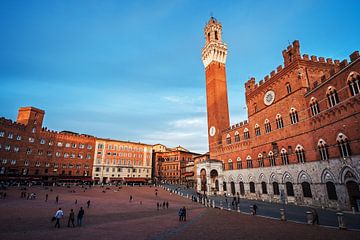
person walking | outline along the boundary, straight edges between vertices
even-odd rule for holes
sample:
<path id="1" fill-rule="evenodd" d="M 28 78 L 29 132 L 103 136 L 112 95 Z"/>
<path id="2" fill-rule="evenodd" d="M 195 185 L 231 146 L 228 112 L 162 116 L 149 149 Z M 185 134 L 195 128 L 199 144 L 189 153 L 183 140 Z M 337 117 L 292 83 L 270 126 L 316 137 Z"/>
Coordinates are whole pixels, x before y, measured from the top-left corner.
<path id="1" fill-rule="evenodd" d="M 48 194 L 46 194 L 45 198 L 45 202 L 47 202 L 48 198 Z"/>
<path id="2" fill-rule="evenodd" d="M 166 203 L 166 207 L 168 210 L 169 205 L 168 200 Z"/>
<path id="3" fill-rule="evenodd" d="M 256 204 L 254 204 L 253 207 L 253 215 L 256 215 L 257 213 L 257 208 L 258 208 Z"/>
<path id="4" fill-rule="evenodd" d="M 316 224 L 318 225 L 319 223 L 319 219 L 318 214 L 315 208 L 313 208 L 312 211 L 313 215 L 313 219 L 312 223 L 313 225 Z"/>
<path id="5" fill-rule="evenodd" d="M 165 200 L 162 205 L 163 209 L 165 209 L 165 203 L 166 205 Z"/>
<path id="6" fill-rule="evenodd" d="M 186 221 L 186 209 L 184 205 L 182 212 L 182 220 L 185 221 Z"/>
<path id="7" fill-rule="evenodd" d="M 84 212 L 83 207 L 81 207 L 78 213 L 77 218 L 77 226 L 80 226 L 78 227 L 82 226 L 82 221 L 84 216 Z"/>
<path id="8" fill-rule="evenodd" d="M 60 207 L 55 214 L 54 217 L 56 221 L 55 225 L 55 229 L 56 227 L 60 228 L 60 221 L 61 219 L 64 215 L 64 213 Z"/>
<path id="9" fill-rule="evenodd" d="M 132 195 L 130 195 L 129 200 L 129 202 L 131 202 L 133 198 Z"/>
<path id="10" fill-rule="evenodd" d="M 178 213 L 179 219 L 179 221 L 182 221 L 183 217 L 182 219 L 183 213 L 183 208 L 180 208 Z"/>
<path id="11" fill-rule="evenodd" d="M 72 208 L 69 215 L 68 223 L 68 227 L 70 227 L 70 222 L 72 225 L 72 227 L 75 227 L 74 221 L 75 217 L 75 214 Z"/>
<path id="12" fill-rule="evenodd" d="M 56 199 L 56 204 L 58 204 L 59 200 L 59 196 L 57 194 Z"/>
<path id="13" fill-rule="evenodd" d="M 90 206 L 90 200 L 88 200 L 87 203 L 87 208 L 91 207 Z"/>

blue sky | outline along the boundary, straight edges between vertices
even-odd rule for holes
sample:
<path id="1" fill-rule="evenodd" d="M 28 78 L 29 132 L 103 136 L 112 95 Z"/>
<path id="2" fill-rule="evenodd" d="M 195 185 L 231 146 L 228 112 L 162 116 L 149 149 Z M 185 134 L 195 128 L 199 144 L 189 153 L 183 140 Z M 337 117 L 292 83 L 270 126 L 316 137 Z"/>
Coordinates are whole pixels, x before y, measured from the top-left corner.
<path id="1" fill-rule="evenodd" d="M 0 116 L 16 120 L 18 107 L 33 106 L 46 110 L 44 126 L 54 130 L 69 130 L 104 137 L 149 143 L 162 143 L 171 147 L 181 145 L 195 152 L 207 152 L 207 131 L 204 69 L 201 60 L 201 50 L 204 44 L 203 29 L 211 13 L 223 24 L 223 40 L 228 44 L 227 75 L 230 114 L 231 124 L 247 119 L 243 84 L 252 76 L 259 80 L 283 63 L 281 52 L 289 42 L 299 38 L 302 53 L 338 59 L 348 58 L 349 54 L 359 49 L 360 37 L 358 14 L 360 10 L 360 1 L 197 1 L 193 0 L 131 1 L 79 1 L 67 0 L 58 1 L 2 0 L 0 4 Z"/>

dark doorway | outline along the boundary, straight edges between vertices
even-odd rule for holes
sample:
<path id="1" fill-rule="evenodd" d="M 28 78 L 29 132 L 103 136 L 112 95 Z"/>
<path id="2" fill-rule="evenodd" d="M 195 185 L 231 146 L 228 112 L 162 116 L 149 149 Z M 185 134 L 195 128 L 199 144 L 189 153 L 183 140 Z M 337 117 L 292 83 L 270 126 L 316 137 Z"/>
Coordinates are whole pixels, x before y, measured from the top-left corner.
<path id="1" fill-rule="evenodd" d="M 235 195 L 235 184 L 232 180 L 231 185 L 231 191 L 232 195 Z"/>
<path id="2" fill-rule="evenodd" d="M 360 201 L 360 195 L 359 186 L 356 182 L 352 181 L 348 181 L 346 184 L 347 189 L 349 197 L 350 202 L 350 206 L 355 208 L 356 211 L 360 211 L 359 210 L 358 206 L 357 201 Z"/>

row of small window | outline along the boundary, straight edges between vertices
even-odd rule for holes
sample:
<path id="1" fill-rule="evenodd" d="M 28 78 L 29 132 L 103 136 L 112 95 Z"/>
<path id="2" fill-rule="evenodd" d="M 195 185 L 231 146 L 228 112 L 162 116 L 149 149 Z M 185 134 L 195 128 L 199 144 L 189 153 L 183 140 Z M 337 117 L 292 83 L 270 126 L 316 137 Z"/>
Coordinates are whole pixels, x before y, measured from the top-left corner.
<path id="1" fill-rule="evenodd" d="M 338 199 L 336 191 L 335 184 L 332 182 L 328 181 L 327 183 L 326 181 L 326 187 L 329 200 L 336 200 Z M 311 187 L 310 183 L 306 182 L 302 182 L 301 185 L 302 189 L 303 197 L 310 198 L 312 198 L 312 194 Z M 293 185 L 290 181 L 285 183 L 286 192 L 287 196 L 293 197 L 294 195 L 294 190 Z M 279 184 L 276 182 L 272 182 L 273 193 L 275 196 L 279 196 L 280 194 L 279 188 Z M 268 194 L 267 186 L 266 182 L 261 182 L 261 186 L 262 194 Z M 255 193 L 256 191 L 254 182 L 249 182 L 249 187 L 250 193 Z M 241 182 L 239 184 L 240 189 L 240 193 L 242 196 L 245 195 L 245 191 L 244 184 L 245 183 Z M 231 181 L 230 185 L 232 194 L 235 195 L 235 183 Z M 227 191 L 226 181 L 223 184 L 223 191 Z"/>
<path id="2" fill-rule="evenodd" d="M 163 166 L 162 165 L 161 170 L 178 170 L 178 165 L 169 165 L 165 166 Z"/>
<path id="3" fill-rule="evenodd" d="M 12 165 L 16 165 L 17 160 L 16 162 L 16 160 L 12 160 L 2 159 L 1 163 L 4 165 L 10 163 Z"/>
<path id="4" fill-rule="evenodd" d="M 75 175 L 79 176 L 80 175 L 85 176 L 89 176 L 89 171 L 84 171 L 80 172 L 79 170 L 76 170 Z M 73 174 L 73 172 L 71 170 L 66 173 L 65 169 L 64 171 L 63 169 L 60 174 L 61 175 L 65 175 L 72 176 Z M 35 169 L 34 174 L 35 175 L 42 175 L 42 173 L 41 169 Z M 29 169 L 23 169 L 22 171 L 22 175 L 24 175 L 24 176 L 29 174 Z M 48 174 L 49 170 L 50 169 L 46 168 L 44 170 L 44 174 Z M 57 169 L 53 169 L 53 172 L 56 173 L 58 172 Z"/>
<path id="5" fill-rule="evenodd" d="M 340 133 L 337 138 L 337 143 L 339 151 L 341 157 L 345 158 L 351 156 L 351 150 L 350 145 L 347 138 L 344 134 Z M 318 142 L 318 149 L 320 157 L 320 160 L 329 160 L 328 147 L 326 143 L 322 138 Z M 295 153 L 298 163 L 305 163 L 306 160 L 304 148 L 300 145 L 297 145 L 296 148 Z M 288 151 L 283 147 L 280 152 L 281 162 L 282 160 L 282 165 L 289 165 L 289 155 Z M 273 152 L 271 150 L 268 155 L 269 165 L 272 166 L 276 166 L 276 158 Z M 264 158 L 265 158 L 262 153 L 258 153 L 258 159 L 259 167 L 265 167 Z M 253 162 L 249 154 L 246 159 L 247 168 L 253 168 Z M 237 169 L 242 169 L 242 162 L 240 157 L 238 157 L 237 162 Z M 233 171 L 233 163 L 230 158 L 228 161 L 228 169 Z M 291 150 L 291 148 L 288 149 Z"/>
<path id="6" fill-rule="evenodd" d="M 57 168 L 59 167 L 59 164 L 57 163 L 52 163 L 54 164 L 48 163 L 42 163 L 38 161 L 36 161 L 35 163 L 34 161 L 34 166 L 37 167 L 45 166 L 47 168 L 51 167 L 52 164 L 53 168 Z M 81 168 L 82 165 L 80 164 L 60 164 L 61 167 L 64 168 Z M 9 163 L 12 165 L 16 165 L 17 161 L 16 160 L 12 160 L 2 159 L 1 163 L 4 165 Z M 30 161 L 26 160 L 24 162 L 24 166 L 30 166 Z M 88 164 L 84 164 L 83 167 L 85 168 L 89 168 L 89 166 Z"/>
<path id="7" fill-rule="evenodd" d="M 162 175 L 169 176 L 177 176 L 180 174 L 177 172 L 163 172 Z"/>
<path id="8" fill-rule="evenodd" d="M 290 118 L 291 124 L 295 124 L 299 122 L 299 119 L 297 111 L 293 108 L 291 108 L 289 116 L 290 116 Z M 284 126 L 283 120 L 280 114 L 277 114 L 276 119 L 276 123 L 277 129 L 281 129 L 285 127 Z M 266 133 L 270 133 L 272 130 L 270 120 L 266 119 L 264 124 Z M 249 139 L 250 138 L 250 134 L 248 128 L 243 129 L 243 136 L 245 140 Z M 261 135 L 261 130 L 259 125 L 255 123 L 255 127 L 254 129 L 256 137 Z M 235 139 L 234 137 L 235 142 L 240 142 L 240 135 L 238 131 L 236 131 L 234 135 Z M 231 144 L 232 142 L 230 134 L 227 134 L 226 138 L 226 142 L 227 144 Z"/>
<path id="9" fill-rule="evenodd" d="M 13 139 L 14 138 L 14 134 L 10 132 L 9 134 L 8 132 L 7 138 L 9 139 Z M 5 132 L 4 131 L 0 131 L 0 137 L 4 137 L 5 136 Z M 22 138 L 20 135 L 17 135 L 16 138 L 16 140 L 20 141 Z"/>
<path id="10" fill-rule="evenodd" d="M 133 156 L 135 159 L 137 156 L 137 154 L 136 153 L 132 154 L 133 153 L 120 153 L 122 152 L 118 153 L 114 152 L 113 153 L 109 152 L 107 152 L 107 155 L 110 156 L 118 156 L 122 157 L 120 156 L 128 157 L 126 156 L 131 157 Z M 100 155 L 103 153 L 100 151 L 98 151 L 97 154 Z M 138 157 L 141 158 L 144 156 L 141 154 L 139 154 Z"/>
<path id="11" fill-rule="evenodd" d="M 145 149 L 136 147 L 132 148 L 131 146 L 113 145 L 107 145 L 107 149 L 110 150 L 116 150 L 123 151 L 121 150 L 128 151 L 132 151 L 141 152 Z M 98 149 L 104 149 L 104 144 L 98 144 Z"/>
<path id="12" fill-rule="evenodd" d="M 138 168 L 140 169 L 133 168 L 117 168 L 113 167 L 111 168 L 108 167 L 104 168 L 105 172 L 110 172 L 110 168 L 112 172 L 126 172 L 126 169 L 128 173 L 132 172 L 134 173 L 138 172 L 139 173 L 144 172 L 149 173 L 149 169 L 144 169 Z M 97 167 L 95 168 L 95 172 L 101 172 L 101 168 Z"/>
<path id="13" fill-rule="evenodd" d="M 108 159 L 107 159 L 105 163 L 108 165 L 112 164 L 115 165 L 135 165 L 142 166 L 143 164 L 144 163 L 140 160 L 134 160 L 118 159 L 119 160 L 113 159 L 112 161 Z M 102 160 L 101 159 L 97 159 L 97 164 L 101 164 L 102 162 Z M 146 166 L 150 166 L 150 161 L 146 161 Z"/>

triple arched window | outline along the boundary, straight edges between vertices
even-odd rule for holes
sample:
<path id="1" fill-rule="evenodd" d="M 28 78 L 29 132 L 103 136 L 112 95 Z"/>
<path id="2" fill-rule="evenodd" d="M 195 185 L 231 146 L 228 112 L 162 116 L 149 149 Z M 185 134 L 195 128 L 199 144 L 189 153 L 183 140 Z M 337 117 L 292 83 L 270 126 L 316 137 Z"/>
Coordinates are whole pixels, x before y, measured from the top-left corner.
<path id="1" fill-rule="evenodd" d="M 316 98 L 312 97 L 310 101 L 310 103 L 311 115 L 314 116 L 320 113 L 320 110 L 318 102 Z"/>
<path id="2" fill-rule="evenodd" d="M 276 121 L 277 129 L 282 129 L 284 127 L 283 120 L 280 114 L 277 114 L 276 117 Z"/>
<path id="3" fill-rule="evenodd" d="M 289 163 L 288 154 L 285 148 L 282 148 L 281 150 L 280 157 L 281 155 L 282 164 L 284 165 L 288 165 Z"/>
<path id="4" fill-rule="evenodd" d="M 255 126 L 255 134 L 256 136 L 260 136 L 261 135 L 261 131 L 259 126 L 257 123 Z"/>
<path id="5" fill-rule="evenodd" d="M 346 158 L 344 157 L 349 157 L 351 154 L 350 146 L 348 140 L 348 139 L 343 133 L 339 133 L 336 140 L 338 145 L 341 157 Z"/>
<path id="6" fill-rule="evenodd" d="M 264 167 L 264 158 L 262 154 L 260 152 L 258 155 L 258 159 L 259 167 Z"/>
<path id="7" fill-rule="evenodd" d="M 291 108 L 290 110 L 289 117 L 290 115 L 291 124 L 297 124 L 295 123 L 299 122 L 298 114 L 295 108 Z"/>
<path id="8" fill-rule="evenodd" d="M 251 157 L 248 155 L 246 159 L 247 164 L 247 168 L 253 168 L 253 163 Z"/>
<path id="9" fill-rule="evenodd" d="M 246 127 L 244 130 L 244 139 L 249 139 L 250 137 L 249 131 Z"/>
<path id="10" fill-rule="evenodd" d="M 271 131 L 271 125 L 269 120 L 267 118 L 264 123 L 265 125 L 265 131 L 266 133 L 270 133 Z"/>
<path id="11" fill-rule="evenodd" d="M 238 131 L 236 131 L 234 135 L 235 137 L 235 142 L 240 142 L 240 135 Z"/>
<path id="12" fill-rule="evenodd" d="M 328 160 L 329 158 L 328 152 L 328 148 L 326 143 L 323 139 L 319 139 L 317 146 L 319 151 L 321 161 L 322 160 Z"/>
<path id="13" fill-rule="evenodd" d="M 337 92 L 335 88 L 331 86 L 329 86 L 326 93 L 328 101 L 329 107 L 332 107 L 338 104 L 339 102 L 339 100 Z"/>
<path id="14" fill-rule="evenodd" d="M 351 73 L 350 73 L 348 78 L 347 83 L 348 84 L 351 96 L 354 96 L 360 93 L 360 74 L 356 73 L 357 72 L 353 72 Z"/>
<path id="15" fill-rule="evenodd" d="M 298 163 L 305 163 L 305 155 L 304 150 L 302 146 L 298 144 L 296 147 L 295 151 Z"/>
<path id="16" fill-rule="evenodd" d="M 231 138 L 230 134 L 227 134 L 226 138 L 226 142 L 227 144 L 231 144 Z"/>
<path id="17" fill-rule="evenodd" d="M 270 151 L 268 155 L 270 166 L 276 166 L 276 162 L 275 157 L 272 151 Z"/>

